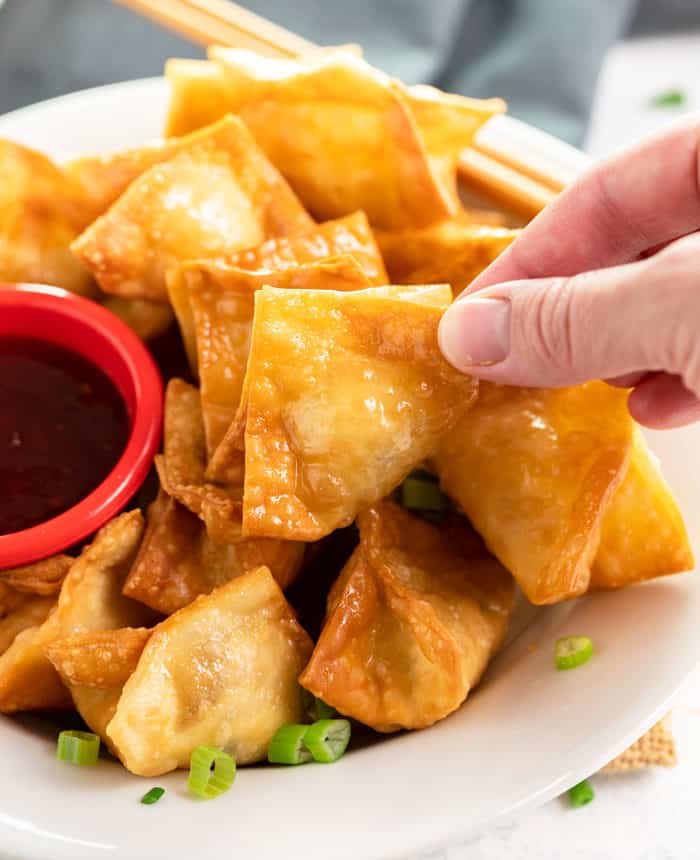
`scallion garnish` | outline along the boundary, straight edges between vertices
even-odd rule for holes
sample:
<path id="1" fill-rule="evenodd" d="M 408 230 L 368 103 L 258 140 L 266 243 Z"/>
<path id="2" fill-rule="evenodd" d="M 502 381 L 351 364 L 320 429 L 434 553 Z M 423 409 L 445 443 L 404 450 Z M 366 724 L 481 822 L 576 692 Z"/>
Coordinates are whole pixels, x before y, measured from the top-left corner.
<path id="1" fill-rule="evenodd" d="M 586 636 L 571 636 L 558 639 L 555 645 L 555 662 L 558 670 L 566 670 L 574 668 L 586 663 L 591 657 L 593 653 L 593 644 L 590 638 Z"/>
<path id="2" fill-rule="evenodd" d="M 292 765 L 302 764 L 312 760 L 312 754 L 305 745 L 305 735 L 310 726 L 299 724 L 288 724 L 280 727 L 271 740 L 268 749 L 268 759 L 270 763 Z"/>
<path id="3" fill-rule="evenodd" d="M 316 762 L 329 763 L 337 761 L 344 753 L 349 743 L 351 732 L 351 726 L 349 721 L 345 719 L 323 719 L 308 727 L 303 739 L 303 743 L 311 753 Z"/>
<path id="4" fill-rule="evenodd" d="M 651 107 L 679 107 L 685 105 L 687 98 L 684 91 L 677 89 L 670 89 L 670 90 L 659 93 L 650 100 Z"/>
<path id="5" fill-rule="evenodd" d="M 586 780 L 583 781 L 572 787 L 568 792 L 571 805 L 576 808 L 586 805 L 594 799 L 595 794 L 592 785 Z"/>
<path id="6" fill-rule="evenodd" d="M 140 801 L 142 804 L 149 805 L 155 804 L 165 793 L 165 789 L 161 787 L 153 787 L 142 797 Z"/>
<path id="7" fill-rule="evenodd" d="M 226 792 L 234 782 L 236 774 L 236 763 L 231 756 L 218 748 L 203 746 L 199 746 L 193 752 L 191 756 L 189 775 L 187 785 L 190 791 L 197 796 L 204 799 L 212 799 Z"/>
<path id="8" fill-rule="evenodd" d="M 57 744 L 57 758 L 62 761 L 80 765 L 92 765 L 96 763 L 99 757 L 100 739 L 97 734 L 75 730 L 66 730 L 59 733 Z"/>

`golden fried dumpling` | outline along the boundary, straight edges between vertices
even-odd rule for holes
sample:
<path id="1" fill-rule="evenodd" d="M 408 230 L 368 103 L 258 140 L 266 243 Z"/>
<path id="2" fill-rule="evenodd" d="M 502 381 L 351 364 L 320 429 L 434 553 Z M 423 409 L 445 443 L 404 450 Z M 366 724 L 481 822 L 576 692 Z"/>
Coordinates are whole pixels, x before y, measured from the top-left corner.
<path id="1" fill-rule="evenodd" d="M 0 282 L 28 282 L 50 284 L 82 295 L 93 296 L 96 290 L 90 273 L 70 251 L 70 244 L 91 221 L 92 213 L 80 186 L 46 156 L 13 142 L 0 139 Z"/>
<path id="2" fill-rule="evenodd" d="M 18 634 L 30 627 L 35 627 L 42 624 L 56 605 L 56 597 L 21 591 L 3 582 L 0 585 L 0 655 L 4 654 L 13 642 Z"/>
<path id="3" fill-rule="evenodd" d="M 226 74 L 222 68 L 215 63 L 205 60 L 172 58 L 165 63 L 165 75 L 170 86 L 170 97 L 165 135 L 169 137 L 185 135 L 212 123 L 235 109 L 231 102 L 231 90 Z"/>
<path id="4" fill-rule="evenodd" d="M 223 256 L 261 243 L 264 239 L 310 228 L 313 223 L 279 173 L 267 160 L 241 121 L 230 115 L 208 129 L 188 146 L 179 149 L 174 156 L 142 173 L 108 211 L 94 222 L 72 245 L 73 251 L 92 272 L 103 291 L 118 295 L 167 302 L 165 275 L 167 269 L 186 259 Z"/>
<path id="5" fill-rule="evenodd" d="M 392 283 L 407 284 L 421 284 L 435 282 L 449 282 L 456 296 L 513 241 L 519 231 L 495 226 L 486 226 L 472 223 L 471 215 L 463 213 L 451 219 L 442 221 L 423 228 L 375 232 Z"/>
<path id="6" fill-rule="evenodd" d="M 45 656 L 44 649 L 54 641 L 76 632 L 100 630 L 145 624 L 153 617 L 153 612 L 139 603 L 121 595 L 121 589 L 138 547 L 143 528 L 143 519 L 139 511 L 130 511 L 113 520 L 100 531 L 90 546 L 86 547 L 71 567 L 63 583 L 56 608 L 41 625 L 29 628 L 20 633 L 0 660 L 0 711 L 7 713 L 12 711 L 65 707 L 70 705 L 70 697 L 54 668 Z"/>
<path id="7" fill-rule="evenodd" d="M 230 108 L 243 119 L 272 162 L 282 172 L 307 208 L 319 220 L 342 216 L 359 209 L 366 212 L 371 224 L 388 228 L 429 223 L 452 214 L 456 205 L 453 195 L 442 185 L 431 164 L 417 124 L 401 85 L 349 52 L 339 51 L 298 60 L 273 60 L 239 49 L 211 48 L 211 56 L 226 70 L 230 92 Z"/>
<path id="8" fill-rule="evenodd" d="M 0 581 L 4 584 L 19 592 L 44 596 L 58 594 L 64 579 L 75 560 L 73 557 L 63 554 L 59 554 L 19 567 L 7 569 L 0 571 Z"/>
<path id="9" fill-rule="evenodd" d="M 216 587 L 260 566 L 266 566 L 283 589 L 290 585 L 298 573 L 304 557 L 305 547 L 302 543 L 265 538 L 250 538 L 231 545 L 216 543 L 209 537 L 202 521 L 187 509 L 162 491 L 149 509 L 147 530 L 138 555 L 124 585 L 123 593 L 148 605 L 164 614 L 170 614 L 190 603 L 201 594 L 208 594 Z"/>
<path id="10" fill-rule="evenodd" d="M 323 289 L 345 291 L 367 288 L 370 284 L 359 263 L 348 255 L 305 265 L 271 270 L 248 271 L 218 262 L 185 263 L 178 271 L 179 286 L 185 294 L 195 329 L 202 412 L 204 423 L 208 456 L 212 456 L 232 421 L 238 408 L 248 355 L 253 321 L 255 292 L 266 285 L 286 289 Z"/>
<path id="11" fill-rule="evenodd" d="M 487 551 L 464 519 L 454 516 L 446 526 L 436 527 L 411 515 L 394 503 L 386 501 L 359 514 L 360 543 L 330 592 L 325 624 L 311 659 L 300 679 L 302 685 L 329 705 L 381 732 L 430 726 L 459 707 L 482 674 L 490 658 L 503 639 L 514 602 L 514 587 L 512 578 Z"/>
<path id="12" fill-rule="evenodd" d="M 311 652 L 312 644 L 268 569 L 260 567 L 199 598 L 158 625 L 146 645 L 136 669 L 126 683 L 107 734 L 121 761 L 133 774 L 155 776 L 189 764 L 192 751 L 201 744 L 222 748 L 242 764 L 264 759 L 270 739 L 281 725 L 303 720 L 303 693 L 297 679 Z"/>
<path id="13" fill-rule="evenodd" d="M 442 440 L 433 459 L 443 490 L 460 505 L 495 556 L 511 572 L 531 602 L 538 604 L 555 603 L 587 591 L 592 561 L 598 547 L 603 517 L 613 494 L 625 475 L 631 452 L 633 424 L 626 407 L 627 393 L 599 381 L 573 387 L 549 390 L 481 384 L 477 403 Z"/>
<path id="14" fill-rule="evenodd" d="M 670 488 L 665 481 L 653 454 L 649 451 L 640 429 L 635 427 L 632 454 L 629 467 L 624 479 L 614 494 L 603 519 L 600 544 L 591 569 L 591 589 L 617 588 L 649 579 L 692 569 L 694 562 L 684 522 Z"/>
<path id="15" fill-rule="evenodd" d="M 314 541 L 353 521 L 358 511 L 386 496 L 408 472 L 432 452 L 439 438 L 467 411 L 476 394 L 477 382 L 451 368 L 442 358 L 437 342 L 437 328 L 442 311 L 449 302 L 450 288 L 438 285 L 425 290 L 442 292 L 443 305 L 422 304 L 410 298 L 421 293 L 421 287 L 380 287 L 346 293 L 314 290 L 283 290 L 266 287 L 256 292 L 254 329 L 240 412 L 241 421 L 231 426 L 234 434 L 245 424 L 245 485 L 243 509 L 243 534 Z"/>
<path id="16" fill-rule="evenodd" d="M 172 310 L 168 305 L 158 302 L 142 299 L 108 295 L 104 297 L 103 305 L 118 317 L 135 332 L 138 337 L 145 341 L 151 340 L 166 332 L 174 321 L 174 315 Z"/>
<path id="17" fill-rule="evenodd" d="M 220 485 L 205 479 L 207 456 L 199 390 L 180 379 L 174 377 L 168 384 L 165 397 L 163 454 L 155 462 L 163 489 L 203 520 L 212 539 L 219 542 L 235 542 L 241 539 L 242 490 L 244 459 L 241 452 L 226 465 L 226 474 L 239 478 L 235 485 Z"/>

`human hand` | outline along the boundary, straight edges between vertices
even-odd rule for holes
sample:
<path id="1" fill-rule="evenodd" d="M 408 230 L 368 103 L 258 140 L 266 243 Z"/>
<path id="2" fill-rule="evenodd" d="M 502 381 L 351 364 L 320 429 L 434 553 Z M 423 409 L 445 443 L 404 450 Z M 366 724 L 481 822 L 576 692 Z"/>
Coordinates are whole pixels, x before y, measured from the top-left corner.
<path id="1" fill-rule="evenodd" d="M 700 120 L 696 117 L 593 168 L 529 224 L 515 242 L 469 286 L 443 317 L 438 335 L 444 355 L 455 367 L 483 379 L 506 384 L 548 387 L 568 385 L 599 378 L 632 389 L 628 409 L 641 424 L 658 428 L 678 426 L 700 420 L 700 232 L 700 185 Z"/>

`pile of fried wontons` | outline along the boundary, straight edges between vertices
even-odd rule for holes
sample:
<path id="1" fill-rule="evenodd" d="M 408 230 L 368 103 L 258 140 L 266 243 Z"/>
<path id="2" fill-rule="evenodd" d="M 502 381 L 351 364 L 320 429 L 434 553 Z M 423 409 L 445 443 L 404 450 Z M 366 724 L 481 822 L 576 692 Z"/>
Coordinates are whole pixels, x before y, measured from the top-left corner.
<path id="1" fill-rule="evenodd" d="M 267 59 L 242 50 L 212 48 L 209 61 L 171 60 L 166 67 L 172 90 L 166 137 L 153 145 L 61 165 L 9 141 L 0 141 L 0 280 L 48 282 L 101 301 L 149 341 L 176 323 L 190 366 L 189 379 L 171 378 L 167 384 L 163 451 L 156 461 L 160 490 L 144 516 L 135 509 L 110 521 L 76 559 L 62 556 L 0 574 L 0 712 L 73 707 L 132 773 L 153 776 L 187 765 L 199 744 L 224 748 L 241 764 L 262 759 L 273 734 L 283 723 L 303 721 L 308 694 L 380 732 L 427 727 L 460 707 L 505 636 L 517 584 L 532 603 L 547 604 L 688 569 L 693 561 L 679 511 L 626 407 L 626 393 L 598 382 L 560 390 L 514 389 L 477 382 L 455 371 L 440 355 L 436 335 L 439 318 L 451 301 L 516 235 L 496 213 L 465 209 L 457 193 L 456 158 L 485 120 L 505 107 L 499 100 L 478 101 L 392 80 L 348 50 L 324 51 L 297 61 Z M 302 628 L 297 611 L 323 587 L 307 574 L 333 532 L 357 524 L 354 546 L 335 570 L 317 642 Z M 434 473 L 454 506 L 442 523 L 431 523 L 400 507 L 396 489 L 416 466 Z M 294 609 L 284 594 L 296 580 Z"/>

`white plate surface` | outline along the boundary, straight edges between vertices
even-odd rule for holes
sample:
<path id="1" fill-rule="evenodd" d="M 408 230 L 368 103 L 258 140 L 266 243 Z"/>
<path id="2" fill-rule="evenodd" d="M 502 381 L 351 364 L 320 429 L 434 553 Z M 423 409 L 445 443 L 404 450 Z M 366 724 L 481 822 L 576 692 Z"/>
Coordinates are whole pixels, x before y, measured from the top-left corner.
<path id="1" fill-rule="evenodd" d="M 482 684 L 460 711 L 430 730 L 393 737 L 375 746 L 351 752 L 334 766 L 312 765 L 295 769 L 243 768 L 232 791 L 213 802 L 197 802 L 186 796 L 183 772 L 154 780 L 134 778 L 115 764 L 103 763 L 92 769 L 75 768 L 54 762 L 54 740 L 24 722 L 0 718 L 0 857 L 39 860 L 176 860 L 216 857 L 264 860 L 383 860 L 413 857 L 463 837 L 509 812 L 546 801 L 592 773 L 625 748 L 662 715 L 700 654 L 700 591 L 696 578 L 689 574 L 530 613 L 524 628 L 494 662 Z M 63 158 L 136 144 L 158 135 L 165 114 L 166 90 L 162 80 L 149 80 L 107 87 L 61 98 L 0 118 L 0 134 Z M 696 551 L 700 544 L 700 431 L 693 428 L 650 437 L 683 507 Z M 559 674 L 552 666 L 552 643 L 557 636 L 584 633 L 594 638 L 597 650 L 594 660 L 577 671 Z M 138 798 L 153 784 L 165 785 L 168 793 L 155 808 L 139 805 Z"/>

